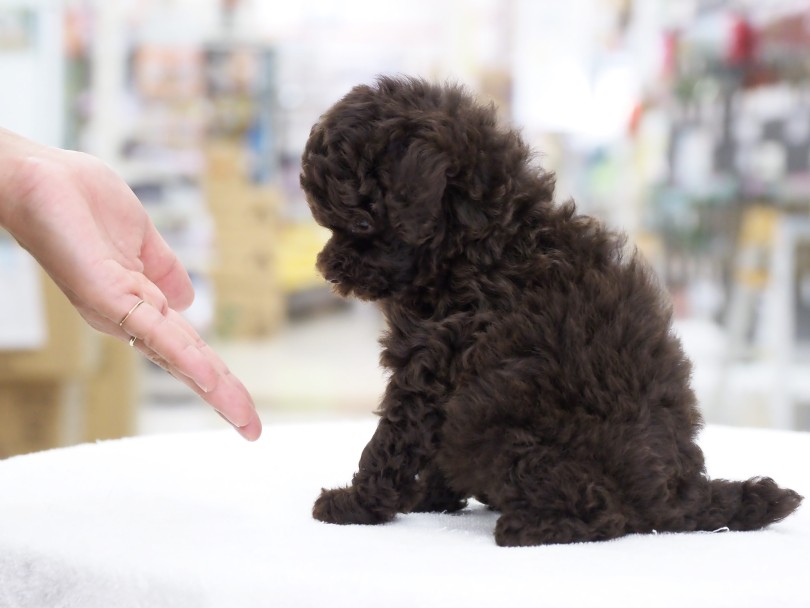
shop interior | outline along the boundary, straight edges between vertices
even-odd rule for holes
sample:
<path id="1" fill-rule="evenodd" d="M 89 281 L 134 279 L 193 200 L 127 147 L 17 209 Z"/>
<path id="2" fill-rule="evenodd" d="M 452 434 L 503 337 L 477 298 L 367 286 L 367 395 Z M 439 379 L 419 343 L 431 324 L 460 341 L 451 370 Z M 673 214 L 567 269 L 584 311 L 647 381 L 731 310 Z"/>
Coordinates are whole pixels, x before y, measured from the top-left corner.
<path id="1" fill-rule="evenodd" d="M 403 74 L 457 82 L 497 105 L 502 120 L 519 128 L 544 167 L 557 173 L 557 199 L 574 198 L 579 209 L 626 233 L 654 268 L 671 296 L 677 332 L 694 364 L 693 384 L 708 424 L 810 430 L 810 50 L 810 9 L 803 0 L 569 0 L 565 2 L 522 0 L 301 1 L 280 3 L 251 0 L 0 0 L 0 125 L 39 142 L 96 154 L 123 176 L 190 273 L 197 295 L 186 316 L 250 390 L 264 423 L 371 417 L 387 381 L 378 359 L 384 320 L 373 304 L 341 300 L 314 268 L 315 257 L 330 234 L 313 221 L 298 181 L 302 148 L 317 117 L 356 84 L 372 82 L 377 74 Z M 0 458 L 83 442 L 131 436 L 219 429 L 223 423 L 197 396 L 123 343 L 88 329 L 64 296 L 10 236 L 0 233 Z"/>

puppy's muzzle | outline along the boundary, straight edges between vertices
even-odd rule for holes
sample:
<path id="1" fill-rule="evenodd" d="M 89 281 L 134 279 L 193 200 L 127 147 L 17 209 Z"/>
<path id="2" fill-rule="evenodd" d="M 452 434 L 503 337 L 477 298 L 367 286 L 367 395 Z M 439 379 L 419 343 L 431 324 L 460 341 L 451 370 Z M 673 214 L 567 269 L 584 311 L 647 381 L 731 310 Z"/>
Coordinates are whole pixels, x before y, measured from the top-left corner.
<path id="1" fill-rule="evenodd" d="M 332 284 L 336 285 L 341 283 L 341 269 L 334 255 L 334 249 L 330 247 L 331 241 L 318 256 L 316 266 L 326 281 Z"/>

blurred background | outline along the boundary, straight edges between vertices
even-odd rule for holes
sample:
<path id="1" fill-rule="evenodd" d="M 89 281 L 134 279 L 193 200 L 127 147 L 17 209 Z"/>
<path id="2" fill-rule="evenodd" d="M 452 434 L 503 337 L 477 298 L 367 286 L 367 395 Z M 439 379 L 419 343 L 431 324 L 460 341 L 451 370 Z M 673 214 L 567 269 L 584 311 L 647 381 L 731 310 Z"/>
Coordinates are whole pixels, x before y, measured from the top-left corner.
<path id="1" fill-rule="evenodd" d="M 192 275 L 198 297 L 187 316 L 252 392 L 265 422 L 367 415 L 375 408 L 386 381 L 377 361 L 382 318 L 373 306 L 337 300 L 314 270 L 314 258 L 328 235 L 313 223 L 298 185 L 301 149 L 316 118 L 355 84 L 370 82 L 382 72 L 458 81 L 497 105 L 503 118 L 521 129 L 546 168 L 558 172 L 558 199 L 575 198 L 580 209 L 626 231 L 653 265 L 673 297 L 677 331 L 694 363 L 694 385 L 708 423 L 810 429 L 810 368 L 806 354 L 810 336 L 810 2 L 803 0 L 388 0 L 298 0 L 291 2 L 248 0 L 0 0 L 0 125 L 44 143 L 86 151 L 101 157 L 125 177 Z M 0 457 L 82 441 L 158 432 L 222 428 L 221 420 L 187 389 L 119 343 L 90 332 L 63 297 L 8 235 L 0 235 Z"/>

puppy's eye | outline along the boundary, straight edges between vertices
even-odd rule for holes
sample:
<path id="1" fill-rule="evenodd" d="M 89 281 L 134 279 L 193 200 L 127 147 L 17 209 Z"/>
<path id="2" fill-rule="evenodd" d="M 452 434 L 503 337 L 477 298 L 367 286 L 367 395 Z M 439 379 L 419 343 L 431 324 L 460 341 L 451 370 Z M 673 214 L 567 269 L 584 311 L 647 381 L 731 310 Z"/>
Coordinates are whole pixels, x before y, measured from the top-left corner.
<path id="1" fill-rule="evenodd" d="M 366 220 L 358 220 L 353 224 L 352 228 L 354 232 L 361 233 L 366 233 L 370 231 L 371 227 L 370 223 Z"/>

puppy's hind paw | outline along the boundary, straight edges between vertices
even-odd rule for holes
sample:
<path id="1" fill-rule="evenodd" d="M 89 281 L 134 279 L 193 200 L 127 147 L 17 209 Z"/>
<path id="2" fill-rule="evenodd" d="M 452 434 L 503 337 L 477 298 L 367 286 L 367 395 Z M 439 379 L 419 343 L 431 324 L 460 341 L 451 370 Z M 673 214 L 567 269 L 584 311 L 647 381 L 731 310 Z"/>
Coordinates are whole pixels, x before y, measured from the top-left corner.
<path id="1" fill-rule="evenodd" d="M 361 500 L 354 486 L 329 490 L 323 490 L 313 507 L 313 517 L 326 523 L 343 524 L 377 524 L 389 521 L 393 518 L 395 511 L 386 508 L 381 502 L 373 497 L 365 497 Z"/>
<path id="2" fill-rule="evenodd" d="M 510 512 L 502 515 L 496 523 L 495 536 L 496 543 L 500 546 L 527 546 L 610 540 L 626 533 L 624 517 L 620 514 L 607 513 L 595 520 L 588 522 L 572 516 L 551 516 L 532 513 Z"/>

